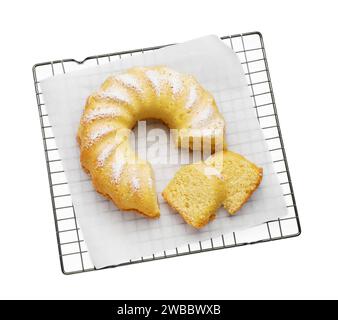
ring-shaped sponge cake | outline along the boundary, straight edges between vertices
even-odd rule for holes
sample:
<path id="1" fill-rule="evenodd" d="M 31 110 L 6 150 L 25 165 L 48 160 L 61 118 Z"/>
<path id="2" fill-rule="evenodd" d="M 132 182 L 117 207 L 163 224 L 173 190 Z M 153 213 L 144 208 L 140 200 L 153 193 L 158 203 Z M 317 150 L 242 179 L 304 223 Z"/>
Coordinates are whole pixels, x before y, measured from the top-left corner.
<path id="1" fill-rule="evenodd" d="M 100 89 L 88 98 L 80 123 L 77 136 L 81 153 L 80 157 L 83 168 L 90 174 L 94 187 L 97 191 L 113 201 L 117 207 L 123 210 L 135 210 L 149 217 L 155 218 L 160 215 L 151 164 L 146 161 L 138 158 L 128 140 L 130 131 L 139 120 L 156 119 L 163 121 L 170 129 L 177 129 L 176 142 L 178 146 L 186 146 L 194 150 L 193 138 L 205 139 L 211 143 L 210 147 L 214 150 L 218 140 L 223 144 L 224 128 L 224 120 L 217 107 L 214 99 L 210 93 L 203 88 L 193 76 L 180 73 L 164 66 L 137 67 L 109 77 L 102 85 Z"/>

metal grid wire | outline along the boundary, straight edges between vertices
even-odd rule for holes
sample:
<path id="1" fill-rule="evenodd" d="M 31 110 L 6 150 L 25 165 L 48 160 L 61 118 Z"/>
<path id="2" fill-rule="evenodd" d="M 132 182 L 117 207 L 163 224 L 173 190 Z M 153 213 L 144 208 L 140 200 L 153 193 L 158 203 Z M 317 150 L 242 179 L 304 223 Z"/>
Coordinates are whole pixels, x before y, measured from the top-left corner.
<path id="1" fill-rule="evenodd" d="M 237 53 L 244 69 L 256 113 L 258 119 L 271 153 L 275 169 L 279 177 L 288 209 L 288 214 L 285 218 L 267 222 L 262 225 L 228 235 L 195 244 L 188 245 L 148 257 L 143 257 L 118 266 L 156 260 L 209 251 L 283 239 L 297 236 L 301 233 L 301 229 L 292 184 L 281 133 L 262 35 L 258 32 L 243 33 L 220 38 Z M 67 181 L 48 117 L 39 83 L 44 78 L 87 67 L 91 65 L 97 65 L 117 60 L 129 55 L 142 54 L 147 51 L 156 50 L 164 46 L 158 46 L 149 48 L 92 56 L 80 61 L 72 59 L 59 60 L 36 64 L 33 68 L 33 74 L 47 167 L 60 261 L 63 274 L 71 274 L 96 270 L 91 261 L 80 229 L 78 225 Z"/>

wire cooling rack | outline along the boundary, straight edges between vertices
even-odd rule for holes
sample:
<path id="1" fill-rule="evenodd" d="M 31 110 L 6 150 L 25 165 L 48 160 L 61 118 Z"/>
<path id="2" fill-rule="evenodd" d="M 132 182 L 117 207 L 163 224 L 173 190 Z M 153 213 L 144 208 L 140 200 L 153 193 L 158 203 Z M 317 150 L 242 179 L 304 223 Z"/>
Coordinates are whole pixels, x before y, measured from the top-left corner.
<path id="1" fill-rule="evenodd" d="M 221 37 L 221 39 L 236 52 L 243 66 L 253 101 L 253 105 L 258 119 L 271 153 L 275 169 L 279 177 L 288 209 L 288 214 L 285 218 L 267 222 L 261 225 L 214 239 L 188 245 L 172 250 L 120 264 L 119 266 L 174 257 L 203 252 L 241 246 L 295 237 L 301 234 L 301 228 L 283 141 L 280 127 L 262 35 L 258 32 L 252 32 Z M 76 70 L 117 60 L 130 55 L 142 54 L 147 51 L 156 50 L 165 46 L 158 46 L 149 48 L 92 56 L 80 61 L 73 59 L 68 59 L 39 63 L 33 66 L 33 76 L 47 167 L 51 198 L 53 209 L 58 247 L 62 273 L 71 274 L 96 270 L 90 259 L 88 251 L 79 226 L 77 220 L 66 178 L 46 109 L 44 104 L 43 95 L 40 86 L 40 81 L 48 77 Z"/>

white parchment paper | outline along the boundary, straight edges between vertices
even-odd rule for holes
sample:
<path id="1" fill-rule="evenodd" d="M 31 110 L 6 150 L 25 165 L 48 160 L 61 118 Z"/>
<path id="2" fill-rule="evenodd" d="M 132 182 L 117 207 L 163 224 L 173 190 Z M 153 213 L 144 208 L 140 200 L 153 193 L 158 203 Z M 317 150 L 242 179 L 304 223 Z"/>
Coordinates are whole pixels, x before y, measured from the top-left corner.
<path id="1" fill-rule="evenodd" d="M 166 250 L 172 249 L 185 244 L 202 241 L 278 218 L 287 214 L 286 206 L 277 176 L 273 169 L 272 161 L 255 113 L 243 70 L 235 53 L 215 36 L 209 36 L 127 58 L 102 65 L 68 73 L 43 80 L 41 86 L 45 103 L 68 181 L 76 214 L 93 263 L 98 268 L 118 264 Z M 106 77 L 112 73 L 136 66 L 159 65 L 166 65 L 180 72 L 193 74 L 201 84 L 212 93 L 226 121 L 226 137 L 229 149 L 243 155 L 264 169 L 264 176 L 260 187 L 236 216 L 230 217 L 223 208 L 219 209 L 217 218 L 201 230 L 196 230 L 185 223 L 180 216 L 165 203 L 161 195 L 163 189 L 181 165 L 154 165 L 154 169 L 161 213 L 161 218 L 157 220 L 147 219 L 135 213 L 120 211 L 109 201 L 100 196 L 92 187 L 90 179 L 82 170 L 79 159 L 79 150 L 76 140 L 76 132 L 86 99 L 93 91 L 97 90 Z"/>

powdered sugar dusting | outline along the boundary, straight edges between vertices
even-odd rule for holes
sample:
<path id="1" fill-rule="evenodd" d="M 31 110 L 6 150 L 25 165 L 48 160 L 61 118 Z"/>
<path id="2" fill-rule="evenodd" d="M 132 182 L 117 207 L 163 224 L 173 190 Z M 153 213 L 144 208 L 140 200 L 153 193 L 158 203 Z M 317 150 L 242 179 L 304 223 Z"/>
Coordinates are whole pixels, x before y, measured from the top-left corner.
<path id="1" fill-rule="evenodd" d="M 156 93 L 156 95 L 159 95 L 161 91 L 161 76 L 158 71 L 151 70 L 147 70 L 145 73 L 145 74 L 150 81 Z"/>
<path id="2" fill-rule="evenodd" d="M 131 103 L 131 99 L 127 91 L 117 87 L 111 86 L 108 90 L 102 91 L 99 92 L 99 95 L 104 98 L 108 98 L 111 99 L 116 100 L 127 103 Z"/>
<path id="3" fill-rule="evenodd" d="M 183 88 L 183 85 L 182 80 L 180 74 L 174 71 L 168 71 L 170 72 L 166 79 L 172 88 L 172 91 L 174 95 L 175 95 L 181 92 Z"/>
<path id="4" fill-rule="evenodd" d="M 108 133 L 112 131 L 114 129 L 109 126 L 101 126 L 101 127 L 96 129 L 90 133 L 89 138 L 90 143 L 92 143 L 99 138 Z"/>
<path id="5" fill-rule="evenodd" d="M 210 119 L 213 116 L 214 112 L 214 108 L 213 110 L 212 106 L 208 105 L 199 112 L 198 112 L 196 116 L 194 117 L 193 118 L 191 123 L 192 127 L 196 127 L 204 123 Z"/>
<path id="6" fill-rule="evenodd" d="M 126 73 L 122 74 L 119 74 L 114 77 L 124 85 L 135 90 L 142 93 L 143 89 L 139 80 L 133 75 Z"/>
<path id="7" fill-rule="evenodd" d="M 109 116 L 114 117 L 121 115 L 121 110 L 115 107 L 99 107 L 88 112 L 83 118 L 85 122 L 89 122 L 95 119 Z"/>
<path id="8" fill-rule="evenodd" d="M 104 164 L 106 160 L 113 151 L 117 146 L 118 145 L 117 142 L 114 142 L 110 144 L 103 149 L 97 158 L 97 165 L 98 167 L 102 167 Z"/>
<path id="9" fill-rule="evenodd" d="M 185 107 L 188 109 L 192 109 L 191 108 L 196 101 L 197 99 L 197 89 L 195 85 L 192 85 L 190 88 L 188 97 L 186 103 Z"/>
<path id="10" fill-rule="evenodd" d="M 140 190 L 141 184 L 140 178 L 136 176 L 133 176 L 131 181 L 132 187 L 134 191 Z"/>
<path id="11" fill-rule="evenodd" d="M 125 162 L 121 160 L 120 161 L 116 161 L 112 163 L 112 181 L 115 183 L 119 183 L 123 170 L 124 166 L 125 166 Z"/>

